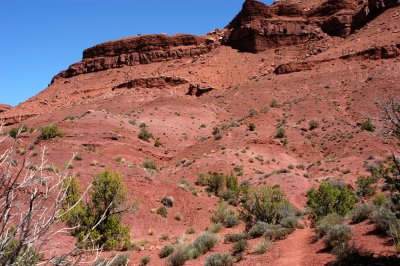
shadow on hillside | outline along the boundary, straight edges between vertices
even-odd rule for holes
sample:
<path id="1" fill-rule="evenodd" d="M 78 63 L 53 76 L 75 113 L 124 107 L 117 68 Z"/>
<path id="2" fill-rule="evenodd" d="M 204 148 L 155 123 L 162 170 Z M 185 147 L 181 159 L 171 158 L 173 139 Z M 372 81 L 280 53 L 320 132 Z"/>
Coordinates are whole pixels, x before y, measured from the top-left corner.
<path id="1" fill-rule="evenodd" d="M 367 253 L 360 253 L 356 254 L 352 254 L 352 255 L 337 261 L 327 263 L 326 266 L 377 266 L 396 265 L 400 265 L 400 258 L 394 255 L 390 256 L 384 256 L 374 257 L 373 254 Z"/>

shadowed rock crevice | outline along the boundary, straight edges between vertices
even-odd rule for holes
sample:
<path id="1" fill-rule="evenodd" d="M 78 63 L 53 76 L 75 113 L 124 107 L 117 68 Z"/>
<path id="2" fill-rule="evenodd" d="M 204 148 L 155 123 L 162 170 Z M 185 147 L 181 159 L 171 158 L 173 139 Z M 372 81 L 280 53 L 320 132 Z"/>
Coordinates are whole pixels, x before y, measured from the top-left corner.
<path id="1" fill-rule="evenodd" d="M 188 81 L 179 77 L 167 76 L 163 76 L 161 77 L 152 77 L 135 79 L 125 82 L 114 87 L 112 90 L 123 89 L 145 88 L 154 88 L 175 87 L 184 84 L 188 83 Z"/>
<path id="2" fill-rule="evenodd" d="M 199 97 L 206 93 L 207 93 L 214 90 L 214 88 L 210 87 L 202 87 L 199 85 L 190 84 L 187 94 L 187 95 Z"/>

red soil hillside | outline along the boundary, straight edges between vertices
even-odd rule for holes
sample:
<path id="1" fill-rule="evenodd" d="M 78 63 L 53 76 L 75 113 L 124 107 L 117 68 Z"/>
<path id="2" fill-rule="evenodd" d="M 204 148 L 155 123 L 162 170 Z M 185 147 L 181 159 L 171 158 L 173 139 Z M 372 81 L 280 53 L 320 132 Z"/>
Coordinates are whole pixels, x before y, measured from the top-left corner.
<path id="1" fill-rule="evenodd" d="M 132 242 L 147 239 L 150 243 L 141 252 L 127 251 L 134 266 L 145 255 L 152 254 L 150 265 L 165 265 L 157 254 L 162 246 L 185 234 L 187 227 L 195 227 L 197 231 L 191 239 L 203 232 L 211 224 L 210 217 L 219 200 L 201 190 L 196 197 L 181 180 L 185 180 L 194 186 L 198 173 L 213 171 L 231 173 L 236 165 L 244 168 L 240 181 L 248 180 L 254 187 L 266 184 L 281 186 L 295 206 L 301 209 L 305 208 L 307 191 L 329 177 L 341 178 L 354 187 L 357 177 L 367 174 L 365 165 L 388 155 L 394 146 L 379 133 L 383 126 L 376 102 L 400 95 L 400 7 L 398 1 L 380 0 L 277 1 L 270 7 L 256 1 L 246 0 L 242 10 L 226 28 L 203 36 L 183 35 L 144 35 L 104 43 L 85 50 L 81 61 L 72 65 L 55 77 L 47 88 L 27 101 L 13 108 L 0 105 L 0 116 L 10 128 L 15 127 L 21 117 L 28 127 L 38 128 L 53 123 L 66 133 L 65 137 L 41 142 L 27 153 L 29 163 L 38 164 L 39 158 L 28 156 L 46 146 L 47 161 L 60 168 L 77 152 L 83 160 L 73 162 L 73 172 L 83 184 L 90 184 L 94 175 L 108 168 L 122 172 L 131 194 L 141 200 L 137 213 L 124 215 L 123 220 L 130 228 Z M 324 250 L 323 242 L 313 242 L 313 230 L 307 226 L 275 244 L 270 251 L 262 255 L 252 254 L 249 247 L 239 265 L 323 265 L 333 260 L 334 256 Z M 377 255 L 394 255 L 396 250 L 387 237 L 373 234 L 373 224 L 363 223 L 352 226 L 356 242 Z M 176 200 L 166 219 L 154 213 L 162 198 L 168 194 Z M 138 135 L 142 121 L 146 123 L 154 138 L 148 142 L 140 140 Z M 20 145 L 28 147 L 40 135 L 37 130 L 24 134 Z M 373 132 L 362 131 L 359 125 L 371 117 L 377 129 Z M 286 129 L 287 144 L 275 138 L 276 130 L 280 125 Z M 159 169 L 157 173 L 143 168 L 144 160 L 155 160 Z M 232 246 L 220 241 L 212 252 L 230 252 Z M 208 254 L 184 265 L 202 265 Z M 222 139 L 216 140 L 212 134 L 214 127 L 221 128 Z M 312 120 L 319 121 L 319 127 L 311 131 L 308 124 Z M 221 240 L 226 233 L 240 229 L 225 229 L 219 233 Z M 159 237 L 167 233 L 171 239 L 161 243 Z M 255 123 L 255 131 L 248 131 L 248 123 Z M 182 215 L 182 221 L 174 220 L 176 214 Z M 66 243 L 72 244 L 70 236 L 65 235 Z M 260 241 L 250 240 L 250 248 Z M 155 139 L 159 139 L 161 146 L 155 147 Z"/>

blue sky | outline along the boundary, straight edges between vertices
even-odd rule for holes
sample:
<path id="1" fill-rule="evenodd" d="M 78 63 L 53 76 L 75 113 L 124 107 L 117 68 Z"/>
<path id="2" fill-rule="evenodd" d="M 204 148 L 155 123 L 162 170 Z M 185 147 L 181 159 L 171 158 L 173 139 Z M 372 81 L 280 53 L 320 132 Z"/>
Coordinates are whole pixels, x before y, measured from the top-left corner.
<path id="1" fill-rule="evenodd" d="M 96 44 L 107 41 L 138 34 L 159 33 L 190 33 L 202 35 L 216 28 L 223 28 L 240 10 L 244 0 L 203 0 L 199 1 L 189 0 L 148 0 L 144 1 L 128 0 L 17 0 L 0 0 L 0 103 L 15 105 L 28 99 L 47 87 L 53 76 L 73 63 L 81 59 L 83 50 Z M 265 4 L 273 1 L 265 0 Z"/>

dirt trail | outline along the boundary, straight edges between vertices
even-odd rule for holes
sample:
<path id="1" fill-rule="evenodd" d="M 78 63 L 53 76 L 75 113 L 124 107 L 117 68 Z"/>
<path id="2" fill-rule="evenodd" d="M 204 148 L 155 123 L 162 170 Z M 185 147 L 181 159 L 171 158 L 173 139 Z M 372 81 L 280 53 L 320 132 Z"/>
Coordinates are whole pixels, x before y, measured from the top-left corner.
<path id="1" fill-rule="evenodd" d="M 312 240 L 313 232 L 309 227 L 307 227 L 301 230 L 297 230 L 290 235 L 288 237 L 286 240 L 277 242 L 275 247 L 271 250 L 274 254 L 275 260 L 271 261 L 271 265 L 287 266 L 304 265 L 310 265 L 308 262 L 311 253 L 313 253 L 312 247 L 310 244 Z"/>

